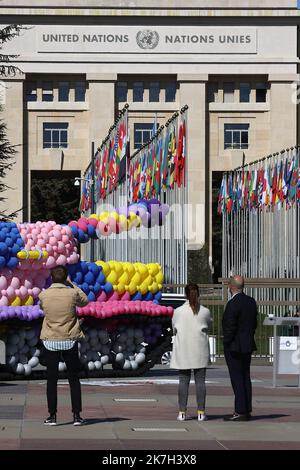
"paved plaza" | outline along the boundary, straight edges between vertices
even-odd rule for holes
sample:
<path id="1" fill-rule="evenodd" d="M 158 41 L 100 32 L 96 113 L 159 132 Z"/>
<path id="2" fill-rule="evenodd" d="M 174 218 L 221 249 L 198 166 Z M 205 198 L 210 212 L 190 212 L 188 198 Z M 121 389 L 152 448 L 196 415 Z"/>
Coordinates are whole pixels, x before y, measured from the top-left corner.
<path id="1" fill-rule="evenodd" d="M 69 389 L 65 381 L 60 381 L 59 396 L 58 425 L 53 427 L 43 425 L 43 420 L 46 416 L 45 380 L 27 381 L 0 381 L 0 450 L 27 449 L 99 449 L 103 450 L 164 449 L 200 450 L 253 449 L 300 449 L 300 391 L 295 387 L 296 377 L 283 377 L 281 381 L 289 386 L 275 388 L 271 388 L 272 368 L 267 366 L 253 366 L 252 373 L 253 382 L 254 406 L 253 418 L 251 422 L 230 423 L 223 421 L 223 415 L 232 413 L 233 407 L 233 398 L 227 371 L 224 365 L 215 365 L 209 368 L 207 379 L 207 411 L 209 418 L 208 422 L 198 423 L 195 417 L 196 410 L 194 388 L 192 383 L 189 405 L 190 419 L 184 422 L 177 422 L 177 377 L 174 372 L 160 366 L 153 369 L 144 377 L 129 379 L 96 379 L 82 380 L 84 410 L 83 415 L 87 420 L 87 425 L 83 427 L 73 427 L 71 419 Z"/>

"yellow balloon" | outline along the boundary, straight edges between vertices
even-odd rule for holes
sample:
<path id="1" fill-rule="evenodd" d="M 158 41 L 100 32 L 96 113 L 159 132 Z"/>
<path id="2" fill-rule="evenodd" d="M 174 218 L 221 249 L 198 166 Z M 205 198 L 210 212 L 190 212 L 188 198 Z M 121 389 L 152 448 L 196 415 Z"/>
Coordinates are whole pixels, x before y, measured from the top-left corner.
<path id="1" fill-rule="evenodd" d="M 159 283 L 158 286 L 158 290 L 161 290 L 163 287 L 163 285 Z"/>
<path id="2" fill-rule="evenodd" d="M 138 272 L 136 272 L 131 279 L 131 283 L 132 282 L 138 286 L 140 285 L 142 279 L 140 273 Z"/>
<path id="3" fill-rule="evenodd" d="M 148 275 L 148 270 L 146 266 L 142 264 L 141 264 L 138 269 L 139 272 L 141 276 L 142 280 L 144 280 Z"/>
<path id="4" fill-rule="evenodd" d="M 125 285 L 123 283 L 119 283 L 117 286 L 117 289 L 116 289 L 119 294 L 124 294 L 125 290 Z"/>
<path id="5" fill-rule="evenodd" d="M 121 284 L 128 285 L 129 283 L 130 278 L 129 277 L 128 273 L 126 271 L 120 276 L 119 280 L 119 284 Z"/>
<path id="6" fill-rule="evenodd" d="M 123 230 L 127 230 L 128 228 L 128 221 L 126 217 L 127 216 L 125 216 L 121 214 L 119 217 L 119 222 Z"/>
<path id="7" fill-rule="evenodd" d="M 92 214 L 87 218 L 92 218 L 98 220 L 98 215 L 96 214 Z"/>
<path id="8" fill-rule="evenodd" d="M 158 284 L 157 282 L 153 282 L 149 287 L 149 291 L 153 294 L 154 294 L 159 290 L 158 288 Z"/>
<path id="9" fill-rule="evenodd" d="M 148 291 L 148 285 L 144 280 L 140 286 L 139 285 L 139 290 L 142 295 L 146 294 Z"/>
<path id="10" fill-rule="evenodd" d="M 151 275 L 154 276 L 159 272 L 159 266 L 156 264 L 154 263 L 150 263 L 146 266 L 148 266 L 148 269 Z"/>
<path id="11" fill-rule="evenodd" d="M 111 211 L 113 212 L 110 212 L 109 216 L 113 218 L 114 220 L 119 221 L 119 214 L 115 211 Z"/>
<path id="12" fill-rule="evenodd" d="M 161 270 L 155 277 L 156 282 L 159 284 L 161 284 L 162 283 L 164 279 L 164 276 Z"/>
<path id="13" fill-rule="evenodd" d="M 126 266 L 124 268 L 128 274 L 131 280 L 134 275 L 136 271 L 135 272 L 135 268 L 133 264 L 133 263 L 126 262 Z"/>
<path id="14" fill-rule="evenodd" d="M 27 258 L 27 253 L 24 251 L 19 251 L 17 254 L 18 259 L 19 259 L 23 260 Z"/>
<path id="15" fill-rule="evenodd" d="M 97 260 L 99 261 L 96 261 L 96 265 L 97 265 L 102 267 L 102 271 L 106 278 L 109 273 L 110 273 L 111 269 L 109 264 L 101 260 Z"/>
<path id="16" fill-rule="evenodd" d="M 11 301 L 11 305 L 14 306 L 21 306 L 21 301 L 20 297 L 16 297 L 12 303 Z"/>
<path id="17" fill-rule="evenodd" d="M 117 275 L 115 271 L 113 270 L 111 270 L 111 271 L 107 277 L 106 278 L 107 282 L 108 282 L 114 285 L 115 284 L 117 284 Z"/>
<path id="18" fill-rule="evenodd" d="M 127 291 L 128 291 L 130 295 L 132 295 L 137 292 L 138 288 L 137 290 L 137 285 L 132 282 L 131 281 L 128 287 L 127 286 Z"/>
<path id="19" fill-rule="evenodd" d="M 25 298 L 25 302 L 24 305 L 32 305 L 34 304 L 34 300 L 32 296 L 28 296 L 26 300 Z"/>
<path id="20" fill-rule="evenodd" d="M 117 261 L 116 260 L 114 268 L 116 272 L 118 277 L 120 277 L 123 272 L 123 270 L 122 263 Z"/>

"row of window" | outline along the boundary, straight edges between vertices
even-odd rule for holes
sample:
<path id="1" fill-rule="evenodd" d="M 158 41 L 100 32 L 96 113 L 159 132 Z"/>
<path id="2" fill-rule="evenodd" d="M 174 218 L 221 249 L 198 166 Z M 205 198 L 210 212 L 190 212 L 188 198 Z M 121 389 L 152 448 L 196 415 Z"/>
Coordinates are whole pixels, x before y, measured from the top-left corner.
<path id="1" fill-rule="evenodd" d="M 136 81 L 129 84 L 127 81 L 118 81 L 116 85 L 116 98 L 117 102 L 125 102 L 130 101 L 137 102 L 141 102 L 145 101 L 145 91 L 148 90 L 148 102 L 157 102 L 161 101 L 170 102 L 175 102 L 176 98 L 176 81 L 171 81 L 163 83 L 156 81 L 152 81 L 148 83 L 144 83 L 143 81 Z M 133 94 L 129 98 L 129 90 Z"/>
<path id="2" fill-rule="evenodd" d="M 62 81 L 57 83 L 58 95 L 58 102 L 66 102 L 70 101 L 70 93 L 71 89 L 74 89 L 74 98 L 75 102 L 85 101 L 86 91 L 86 83 L 81 81 L 76 82 L 72 85 L 70 82 Z M 54 102 L 54 89 L 53 82 L 42 82 L 41 91 L 41 97 L 42 101 L 47 102 Z M 38 88 L 36 82 L 27 82 L 26 95 L 27 101 L 38 101 Z"/>
<path id="3" fill-rule="evenodd" d="M 262 102 L 266 102 L 267 96 L 267 83 L 256 83 L 254 88 L 253 88 L 251 83 L 245 82 L 240 82 L 239 85 L 238 92 L 239 102 L 244 103 L 250 102 L 251 93 L 252 89 L 254 89 L 255 95 L 255 102 L 259 103 Z M 234 82 L 223 82 L 223 86 L 220 90 L 223 90 L 223 103 L 231 103 L 235 102 L 235 94 L 236 86 Z M 208 98 L 209 102 L 220 102 L 221 100 L 219 94 L 220 88 L 217 82 L 210 82 L 208 89 Z"/>
<path id="4" fill-rule="evenodd" d="M 43 148 L 68 148 L 68 123 L 57 123 L 53 122 L 49 123 L 44 122 L 43 125 Z M 249 144 L 248 140 L 249 134 L 249 124 L 224 124 L 224 149 L 247 149 Z M 144 144 L 149 141 L 155 131 L 160 125 L 156 123 L 134 123 L 134 148 L 138 149 Z"/>

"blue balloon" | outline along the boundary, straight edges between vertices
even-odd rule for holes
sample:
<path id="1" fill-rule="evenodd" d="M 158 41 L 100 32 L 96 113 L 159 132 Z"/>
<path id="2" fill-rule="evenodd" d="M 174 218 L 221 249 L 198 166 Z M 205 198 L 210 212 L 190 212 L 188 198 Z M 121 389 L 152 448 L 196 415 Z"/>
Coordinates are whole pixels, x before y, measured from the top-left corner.
<path id="1" fill-rule="evenodd" d="M 87 229 L 87 235 L 88 233 L 89 237 L 93 237 L 95 235 L 96 231 L 94 227 L 92 225 L 88 224 Z"/>
<path id="2" fill-rule="evenodd" d="M 159 291 L 154 295 L 154 299 L 158 301 L 160 301 L 162 297 L 162 293 L 163 292 Z"/>
<path id="3" fill-rule="evenodd" d="M 66 266 L 68 270 L 68 272 L 71 276 L 72 278 L 76 273 L 76 272 L 81 270 L 81 268 L 80 263 L 74 263 L 76 264 L 71 264 Z"/>
<path id="4" fill-rule="evenodd" d="M 83 239 L 82 243 L 87 243 L 89 241 L 89 237 L 88 234 L 83 232 Z"/>
<path id="5" fill-rule="evenodd" d="M 96 300 L 95 294 L 92 292 L 90 292 L 87 296 L 89 301 L 92 302 Z"/>
<path id="6" fill-rule="evenodd" d="M 83 274 L 86 274 L 88 271 L 88 263 L 82 261 L 81 263 L 80 261 L 80 267 Z"/>
<path id="7" fill-rule="evenodd" d="M 98 266 L 94 263 L 89 263 L 89 269 L 96 277 L 99 274 L 100 270 L 99 271 L 99 266 Z"/>
<path id="8" fill-rule="evenodd" d="M 84 277 L 84 281 L 89 284 L 93 285 L 95 281 L 95 278 L 92 272 L 88 272 Z"/>
<path id="9" fill-rule="evenodd" d="M 24 245 L 25 247 L 24 242 L 22 238 L 18 238 L 16 241 L 16 244 L 20 247 L 24 247 Z"/>
<path id="10" fill-rule="evenodd" d="M 104 285 L 106 281 L 106 280 L 105 276 L 103 272 L 99 272 L 101 273 L 97 276 L 96 281 L 98 283 L 101 285 Z"/>
<path id="11" fill-rule="evenodd" d="M 5 242 L 8 247 L 12 247 L 13 245 L 13 239 L 12 241 L 11 237 L 7 237 L 5 241 Z"/>
<path id="12" fill-rule="evenodd" d="M 0 267 L 4 267 L 6 263 L 6 259 L 2 256 L 0 256 Z"/>
<path id="13" fill-rule="evenodd" d="M 78 238 L 78 229 L 77 227 L 72 225 L 71 228 L 72 233 L 75 238 Z"/>
<path id="14" fill-rule="evenodd" d="M 153 303 L 159 305 L 159 301 L 155 299 L 154 298 Z"/>
<path id="15" fill-rule="evenodd" d="M 20 251 L 20 248 L 18 244 L 17 246 L 16 242 L 11 249 L 11 252 L 13 256 L 16 256 L 19 251 Z"/>
<path id="16" fill-rule="evenodd" d="M 97 281 L 94 286 L 94 291 L 96 294 L 100 292 L 101 290 L 101 286 Z"/>
<path id="17" fill-rule="evenodd" d="M 153 299 L 153 294 L 151 292 L 147 292 L 143 297 L 143 300 L 148 301 L 154 300 Z"/>
<path id="18" fill-rule="evenodd" d="M 12 257 L 8 260 L 7 265 L 7 267 L 10 269 L 14 269 L 18 264 L 19 262 L 17 258 L 16 257 Z"/>
<path id="19" fill-rule="evenodd" d="M 83 281 L 83 276 L 82 272 L 76 272 L 74 277 L 74 281 L 78 284 L 81 284 Z"/>
<path id="20" fill-rule="evenodd" d="M 0 255 L 2 255 L 6 254 L 8 250 L 7 248 L 8 248 L 6 244 L 7 243 L 1 242 L 0 243 Z"/>
<path id="21" fill-rule="evenodd" d="M 90 292 L 94 292 L 94 286 L 93 285 L 89 285 L 89 288 Z"/>
<path id="22" fill-rule="evenodd" d="M 4 232 L 0 231 L 0 242 L 4 242 L 6 237 L 6 234 Z"/>
<path id="23" fill-rule="evenodd" d="M 136 292 L 133 296 L 132 294 L 131 300 L 142 300 L 142 294 L 140 292 Z"/>
<path id="24" fill-rule="evenodd" d="M 113 288 L 112 284 L 108 282 L 106 282 L 103 287 L 104 290 L 106 294 L 110 294 L 108 293 L 112 292 Z"/>
<path id="25" fill-rule="evenodd" d="M 89 287 L 89 285 L 88 284 L 84 282 L 80 287 L 86 294 L 88 294 L 90 290 Z"/>

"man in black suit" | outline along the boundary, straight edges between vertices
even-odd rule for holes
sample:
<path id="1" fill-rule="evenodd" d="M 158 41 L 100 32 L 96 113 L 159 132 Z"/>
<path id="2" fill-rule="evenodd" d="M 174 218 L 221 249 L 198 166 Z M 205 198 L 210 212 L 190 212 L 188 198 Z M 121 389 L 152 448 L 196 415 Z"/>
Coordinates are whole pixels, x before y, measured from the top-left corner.
<path id="1" fill-rule="evenodd" d="M 257 306 L 255 300 L 251 297 L 243 293 L 244 283 L 244 277 L 236 275 L 230 278 L 229 287 L 232 296 L 227 304 L 224 312 L 222 325 L 223 329 L 224 355 L 229 371 L 231 382 L 235 397 L 235 414 L 223 418 L 227 421 L 247 421 L 251 418 L 252 404 L 252 388 L 250 374 L 251 353 L 256 349 L 254 336 L 257 325 Z"/>

